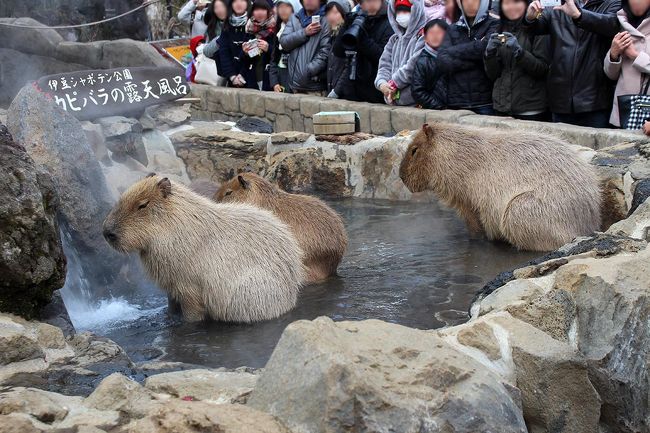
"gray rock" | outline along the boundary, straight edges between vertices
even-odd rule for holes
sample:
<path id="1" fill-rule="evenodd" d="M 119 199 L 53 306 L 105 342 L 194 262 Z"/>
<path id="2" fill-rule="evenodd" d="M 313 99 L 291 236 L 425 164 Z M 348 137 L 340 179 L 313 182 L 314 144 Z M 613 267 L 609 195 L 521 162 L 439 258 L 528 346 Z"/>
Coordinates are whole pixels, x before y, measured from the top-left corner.
<path id="1" fill-rule="evenodd" d="M 631 206 L 629 211 L 628 216 L 634 213 L 639 206 L 647 200 L 650 195 L 650 178 L 648 179 L 642 179 L 635 183 L 633 197 Z"/>
<path id="2" fill-rule="evenodd" d="M 79 257 L 83 257 L 83 273 L 99 296 L 118 275 L 120 268 L 125 259 L 107 245 L 101 234 L 101 225 L 112 206 L 110 194 L 98 162 L 79 121 L 70 114 L 62 110 L 31 86 L 25 86 L 10 106 L 8 116 L 8 126 L 16 141 L 22 144 L 38 165 L 51 174 L 60 200 L 58 216 L 64 232 L 69 234 L 70 248 L 74 249 Z"/>
<path id="3" fill-rule="evenodd" d="M 268 134 L 273 133 L 273 125 L 266 121 L 258 118 L 244 116 L 236 122 L 235 126 L 245 132 L 253 132 L 264 133 Z"/>
<path id="4" fill-rule="evenodd" d="M 138 133 L 143 131 L 142 125 L 136 119 L 119 116 L 110 116 L 97 119 L 96 122 L 101 125 L 103 134 L 106 138 L 110 138 L 124 135 L 130 133 Z"/>
<path id="5" fill-rule="evenodd" d="M 136 133 L 127 133 L 122 135 L 111 137 L 106 140 L 106 145 L 111 151 L 113 153 L 112 157 L 113 161 L 124 162 L 124 156 L 127 155 L 139 162 L 146 167 L 149 163 L 147 152 L 143 140 L 142 134 Z"/>
<path id="6" fill-rule="evenodd" d="M 145 110 L 145 115 L 151 118 L 156 125 L 160 126 L 173 128 L 182 125 L 190 120 L 190 104 L 182 104 L 173 103 L 171 104 L 167 104 L 148 107 Z"/>
<path id="7" fill-rule="evenodd" d="M 373 320 L 357 322 L 335 322 L 327 318 L 319 318 L 314 321 L 297 321 L 286 328 L 249 400 L 250 406 L 276 416 L 294 431 L 303 433 L 352 431 L 357 432 L 441 432 L 526 432 L 517 392 L 510 386 L 503 384 L 500 377 L 453 347 L 433 332 L 422 331 Z"/>
<path id="8" fill-rule="evenodd" d="M 31 18 L 0 18 L 0 22 L 25 26 L 43 26 L 43 29 L 35 29 L 4 26 L 0 26 L 0 48 L 7 48 L 17 50 L 29 54 L 33 54 L 43 56 L 51 56 L 56 51 L 57 45 L 64 40 L 55 30 L 47 28 L 42 24 Z"/>
<path id="9" fill-rule="evenodd" d="M 22 146 L 16 143 L 5 126 L 0 123 L 0 276 L 0 311 L 11 312 L 32 318 L 50 301 L 54 291 L 62 287 L 65 280 L 66 262 L 59 236 L 59 229 L 56 219 L 58 200 L 51 177 L 38 168 Z"/>

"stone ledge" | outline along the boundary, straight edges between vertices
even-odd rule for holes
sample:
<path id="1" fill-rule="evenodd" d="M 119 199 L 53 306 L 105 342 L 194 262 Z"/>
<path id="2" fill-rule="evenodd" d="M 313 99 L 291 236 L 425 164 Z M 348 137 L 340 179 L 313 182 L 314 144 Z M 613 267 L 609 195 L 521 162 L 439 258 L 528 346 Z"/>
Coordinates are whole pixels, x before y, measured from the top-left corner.
<path id="1" fill-rule="evenodd" d="M 622 130 L 589 128 L 563 124 L 518 120 L 508 117 L 501 117 L 477 115 L 468 110 L 427 110 L 408 107 L 395 107 L 391 106 L 317 97 L 306 95 L 280 94 L 249 89 L 239 89 L 192 84 L 192 96 L 200 98 L 200 102 L 193 104 L 193 115 L 208 120 L 232 120 L 247 115 L 253 115 L 267 120 L 274 125 L 275 132 L 283 132 L 292 130 L 309 132 L 313 131 L 312 116 L 319 111 L 357 111 L 361 116 L 360 131 L 377 135 L 392 135 L 400 131 L 417 129 L 422 123 L 439 121 L 480 126 L 491 126 L 499 128 L 534 130 L 561 137 L 571 143 L 597 149 L 624 142 L 650 142 L 642 133 Z"/>

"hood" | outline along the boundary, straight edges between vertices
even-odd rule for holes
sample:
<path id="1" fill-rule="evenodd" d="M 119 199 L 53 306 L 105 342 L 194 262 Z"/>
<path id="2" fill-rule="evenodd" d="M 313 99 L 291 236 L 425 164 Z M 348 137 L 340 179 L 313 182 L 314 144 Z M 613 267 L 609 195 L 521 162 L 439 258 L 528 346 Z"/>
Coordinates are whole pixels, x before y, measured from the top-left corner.
<path id="1" fill-rule="evenodd" d="M 297 0 L 277 0 L 275 4 L 277 5 L 278 4 L 283 3 L 291 5 L 293 9 L 293 13 L 295 14 L 296 13 L 302 8 L 301 3 Z"/>
<path id="2" fill-rule="evenodd" d="M 347 0 L 328 0 L 326 5 L 332 4 L 336 4 L 340 6 L 343 11 L 343 17 L 345 20 L 345 16 L 351 11 L 351 6 L 349 1 Z"/>
<path id="3" fill-rule="evenodd" d="M 387 11 L 388 20 L 395 33 L 395 34 L 406 37 L 413 37 L 423 28 L 427 20 L 424 8 L 423 0 L 412 0 L 411 19 L 407 29 L 402 29 L 397 23 L 395 19 L 395 9 L 394 0 L 388 0 Z"/>
<path id="4" fill-rule="evenodd" d="M 643 16 L 634 16 L 631 11 L 629 5 L 629 0 L 621 0 L 622 11 L 624 11 L 626 20 L 632 27 L 637 28 L 644 20 L 650 16 L 650 7 Z"/>
<path id="5" fill-rule="evenodd" d="M 190 49 L 194 57 L 197 57 L 197 53 L 196 49 L 200 43 L 204 43 L 205 41 L 205 37 L 201 35 L 197 36 L 196 36 L 190 40 Z"/>
<path id="6" fill-rule="evenodd" d="M 475 18 L 471 26 L 468 25 L 464 10 L 462 4 L 462 0 L 457 0 L 457 3 L 460 9 L 461 13 L 461 17 L 457 24 L 466 27 L 472 27 L 486 19 L 489 15 L 489 11 L 491 4 L 491 0 L 480 0 L 479 9 Z"/>

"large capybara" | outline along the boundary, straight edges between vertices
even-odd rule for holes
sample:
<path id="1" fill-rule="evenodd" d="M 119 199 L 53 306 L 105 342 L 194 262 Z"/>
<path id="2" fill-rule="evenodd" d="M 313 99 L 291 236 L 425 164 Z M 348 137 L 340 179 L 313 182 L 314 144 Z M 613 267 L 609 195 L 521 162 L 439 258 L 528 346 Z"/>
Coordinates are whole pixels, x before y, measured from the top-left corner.
<path id="1" fill-rule="evenodd" d="M 156 175 L 151 175 L 129 187 L 103 222 L 103 236 L 113 248 L 124 253 L 137 251 L 149 275 L 175 301 L 179 303 L 185 320 L 198 321 L 207 318 L 224 321 L 251 322 L 275 318 L 294 307 L 304 274 L 301 258 L 302 253 L 290 229 L 270 212 L 244 204 L 218 204 L 194 192 L 182 185 Z"/>
<path id="2" fill-rule="evenodd" d="M 423 126 L 409 145 L 400 167 L 400 177 L 412 193 L 430 189 L 446 204 L 456 209 L 472 231 L 484 232 L 489 239 L 506 241 L 522 250 L 545 251 L 556 249 L 578 236 L 591 234 L 600 227 L 601 193 L 597 176 L 593 167 L 579 158 L 566 142 L 554 137 L 532 132 L 491 129 L 438 123 Z"/>
<path id="3" fill-rule="evenodd" d="M 280 189 L 258 175 L 251 173 L 242 173 L 223 184 L 214 196 L 214 200 L 218 202 L 239 202 L 248 203 L 272 212 L 282 221 L 290 227 L 303 252 L 303 262 L 307 271 L 306 282 L 311 283 L 321 281 L 335 274 L 338 266 L 346 250 L 348 241 L 346 230 L 341 217 L 325 203 L 317 198 L 309 196 L 288 193 Z"/>

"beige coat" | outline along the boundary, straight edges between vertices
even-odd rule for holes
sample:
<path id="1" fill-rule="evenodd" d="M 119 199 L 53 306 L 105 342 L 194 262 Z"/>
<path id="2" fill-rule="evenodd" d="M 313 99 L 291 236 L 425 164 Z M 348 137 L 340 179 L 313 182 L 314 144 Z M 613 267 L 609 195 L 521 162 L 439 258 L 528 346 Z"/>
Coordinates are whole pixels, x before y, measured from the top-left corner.
<path id="1" fill-rule="evenodd" d="M 610 123 L 620 127 L 617 96 L 622 95 L 640 93 L 641 89 L 642 73 L 650 74 L 650 18 L 645 19 L 636 29 L 628 23 L 625 11 L 622 9 L 617 12 L 618 19 L 621 25 L 622 31 L 628 31 L 633 39 L 633 44 L 639 54 L 634 61 L 622 55 L 618 62 L 611 61 L 609 49 L 604 60 L 604 72 L 611 80 L 617 80 L 612 112 L 610 119 Z"/>

